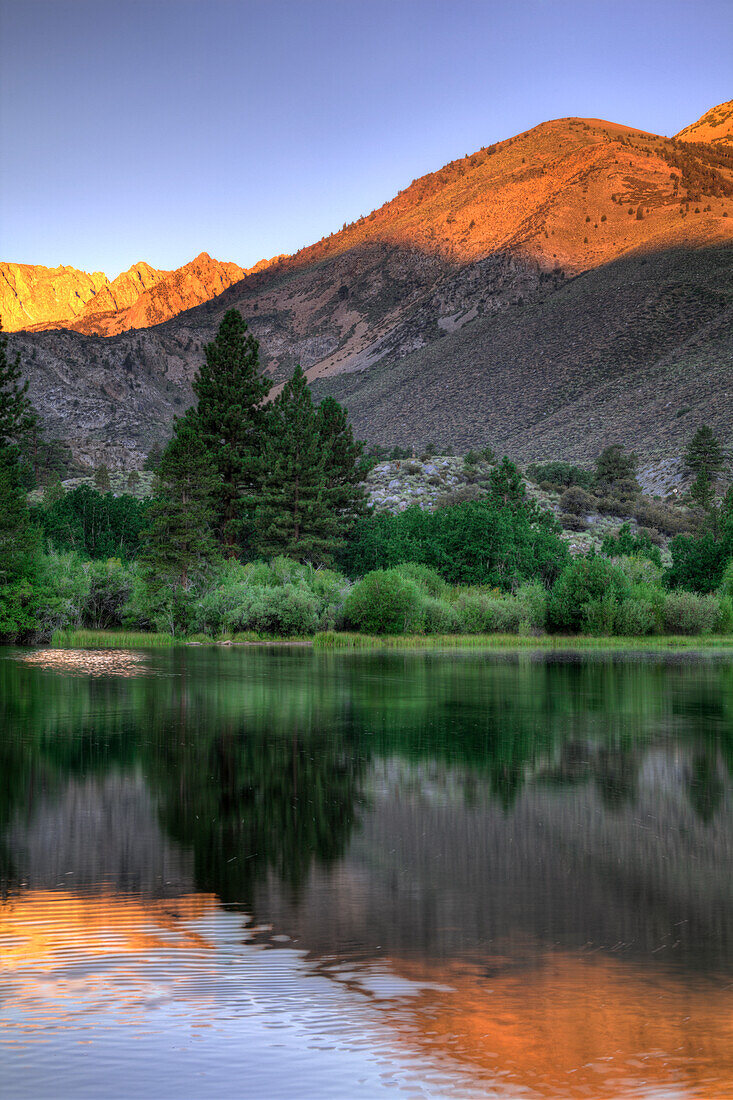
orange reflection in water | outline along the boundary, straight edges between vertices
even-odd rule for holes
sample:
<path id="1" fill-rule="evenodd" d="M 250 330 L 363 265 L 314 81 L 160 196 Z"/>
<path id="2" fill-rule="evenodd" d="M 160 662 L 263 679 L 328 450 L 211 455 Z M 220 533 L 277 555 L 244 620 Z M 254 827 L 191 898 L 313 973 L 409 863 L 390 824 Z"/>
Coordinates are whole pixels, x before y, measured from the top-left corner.
<path id="1" fill-rule="evenodd" d="M 385 1005 L 404 1041 L 413 1049 L 418 1045 L 431 1057 L 441 1054 L 477 1071 L 482 1079 L 497 1080 L 540 1097 L 591 1098 L 651 1096 L 690 1097 L 711 1100 L 733 1097 L 733 984 L 696 981 L 688 975 L 656 973 L 632 963 L 595 954 L 587 957 L 553 952 L 526 969 L 488 977 L 477 968 L 448 963 L 433 967 L 395 961 L 390 968 L 411 981 L 435 983 L 398 1012 Z"/>
<path id="2" fill-rule="evenodd" d="M 215 897 L 207 894 L 192 894 L 170 899 L 151 899 L 115 894 L 79 894 L 72 891 L 37 891 L 9 899 L 0 905 L 0 974 L 29 962 L 47 972 L 67 964 L 70 948 L 78 956 L 90 958 L 108 955 L 112 949 L 120 954 L 140 954 L 162 948 L 212 950 L 212 945 L 185 922 L 198 920 L 218 908 Z"/>
<path id="3" fill-rule="evenodd" d="M 50 671 L 61 672 L 68 675 L 130 677 L 139 676 L 147 671 L 145 655 L 130 650 L 41 649 L 18 659 L 23 663 Z"/>

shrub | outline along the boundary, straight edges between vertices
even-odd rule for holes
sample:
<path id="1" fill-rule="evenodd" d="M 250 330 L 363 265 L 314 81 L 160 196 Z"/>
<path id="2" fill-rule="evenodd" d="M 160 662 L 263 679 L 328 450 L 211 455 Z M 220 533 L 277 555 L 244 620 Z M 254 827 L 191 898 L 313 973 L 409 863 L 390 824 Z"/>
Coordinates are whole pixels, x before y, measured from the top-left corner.
<path id="1" fill-rule="evenodd" d="M 669 544 L 672 561 L 667 577 L 667 582 L 671 588 L 683 588 L 707 594 L 717 589 L 722 580 L 726 557 L 723 545 L 714 539 L 711 534 L 707 533 L 697 538 L 684 535 L 677 535 Z"/>
<path id="2" fill-rule="evenodd" d="M 540 583 L 529 583 L 520 587 L 515 594 L 515 598 L 520 609 L 520 632 L 523 627 L 528 631 L 543 631 L 546 625 L 548 598 L 547 590 Z"/>
<path id="3" fill-rule="evenodd" d="M 460 504 L 431 513 L 414 506 L 397 515 L 380 514 L 368 516 L 358 524 L 341 558 L 350 576 L 358 576 L 375 569 L 388 569 L 401 563 L 416 562 L 429 566 L 451 584 L 486 584 L 510 590 L 526 580 L 538 578 L 551 584 L 568 560 L 568 549 L 559 536 L 556 518 L 525 499 L 498 501 L 488 494 L 485 500 Z"/>
<path id="4" fill-rule="evenodd" d="M 217 573 L 213 587 L 198 600 L 195 607 L 193 625 L 196 630 L 215 635 L 224 632 L 258 632 L 287 636 L 311 634 L 317 629 L 332 629 L 341 624 L 343 603 L 350 583 L 334 570 L 314 568 L 281 556 L 269 562 L 255 561 L 243 566 L 237 562 L 226 562 Z"/>
<path id="5" fill-rule="evenodd" d="M 454 605 L 455 611 L 461 631 L 468 634 L 511 633 L 517 633 L 521 620 L 520 606 L 516 600 L 480 591 L 468 591 L 459 594 Z"/>
<path id="6" fill-rule="evenodd" d="M 576 632 L 589 628 L 595 631 L 601 622 L 607 628 L 611 607 L 617 606 L 621 597 L 629 590 L 629 584 L 622 571 L 600 556 L 592 554 L 577 558 L 566 567 L 553 587 L 548 608 L 548 620 L 552 629 Z"/>
<path id="7" fill-rule="evenodd" d="M 103 559 L 116 557 L 125 560 L 133 560 L 141 549 L 144 532 L 148 524 L 148 512 L 150 503 L 125 494 L 116 497 L 110 492 L 102 494 L 87 485 L 83 485 L 65 493 L 48 507 L 35 509 L 35 517 L 41 525 L 45 535 L 58 550 L 75 550 L 92 558 Z"/>
<path id="8" fill-rule="evenodd" d="M 675 635 L 696 635 L 713 633 L 720 619 L 720 605 L 717 597 L 681 590 L 668 593 L 664 605 L 664 626 L 667 633 Z"/>
<path id="9" fill-rule="evenodd" d="M 84 602 L 82 614 L 84 625 L 96 629 L 107 629 L 121 626 L 124 607 L 129 600 L 132 590 L 133 570 L 117 559 L 91 562 L 88 567 L 88 593 Z"/>
<path id="10" fill-rule="evenodd" d="M 720 595 L 724 597 L 733 597 L 733 559 L 730 559 L 724 569 L 722 575 L 719 587 Z"/>
<path id="11" fill-rule="evenodd" d="M 617 634 L 624 636 L 642 636 L 654 633 L 657 627 L 657 620 L 653 604 L 646 600 L 631 597 L 622 600 L 616 609 L 614 627 Z"/>
<path id="12" fill-rule="evenodd" d="M 347 596 L 344 607 L 344 617 L 347 624 L 367 634 L 396 634 L 406 632 L 419 621 L 422 600 L 418 585 L 395 569 L 370 571 L 361 581 L 356 583 Z"/>
<path id="13" fill-rule="evenodd" d="M 693 522 L 690 516 L 659 502 L 643 502 L 636 505 L 633 510 L 634 516 L 639 524 L 650 528 L 654 528 L 669 536 L 673 536 L 691 530 Z"/>
<path id="14" fill-rule="evenodd" d="M 454 606 L 444 599 L 435 598 L 431 596 L 424 596 L 421 602 L 420 617 L 422 621 L 422 628 L 426 634 L 451 634 L 459 631 L 459 621 Z"/>
<path id="15" fill-rule="evenodd" d="M 448 585 L 436 571 L 428 566 L 417 562 L 405 562 L 395 567 L 396 571 L 402 576 L 414 582 L 428 595 L 432 597 L 442 597 L 448 592 Z"/>
<path id="16" fill-rule="evenodd" d="M 595 506 L 595 500 L 588 492 L 579 486 L 572 486 L 565 490 L 560 499 L 559 505 L 562 512 L 577 516 L 585 514 L 594 510 Z"/>
<path id="17" fill-rule="evenodd" d="M 556 489 L 578 486 L 585 489 L 590 489 L 594 481 L 594 476 L 592 472 L 562 461 L 549 462 L 530 465 L 527 469 L 528 476 L 537 484 L 541 486 L 548 485 Z"/>
<path id="18" fill-rule="evenodd" d="M 625 522 L 615 535 L 607 534 L 602 541 L 602 553 L 609 557 L 633 556 L 644 557 L 661 567 L 661 552 L 652 542 L 648 533 L 639 531 L 634 535 L 629 524 Z"/>
<path id="19" fill-rule="evenodd" d="M 559 520 L 564 529 L 576 532 L 580 532 L 588 530 L 590 526 L 589 522 L 582 516 L 565 513 L 560 513 Z"/>

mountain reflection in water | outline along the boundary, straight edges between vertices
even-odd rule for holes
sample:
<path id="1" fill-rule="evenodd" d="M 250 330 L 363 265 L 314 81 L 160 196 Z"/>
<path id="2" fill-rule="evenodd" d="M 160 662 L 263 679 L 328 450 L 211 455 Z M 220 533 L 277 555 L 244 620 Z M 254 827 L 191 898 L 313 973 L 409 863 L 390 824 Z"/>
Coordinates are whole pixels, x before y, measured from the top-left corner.
<path id="1" fill-rule="evenodd" d="M 413 1096 L 733 1097 L 733 671 L 725 661 L 659 658 L 538 658 L 531 655 L 320 655 L 305 651 L 173 651 L 142 654 L 140 674 L 103 673 L 96 662 L 56 661 L 8 650 L 0 662 L 0 689 L 5 719 L 0 736 L 0 1070 L 12 1096 L 64 1095 L 122 1096 L 139 1086 L 150 1096 L 374 1096 L 395 1092 Z"/>

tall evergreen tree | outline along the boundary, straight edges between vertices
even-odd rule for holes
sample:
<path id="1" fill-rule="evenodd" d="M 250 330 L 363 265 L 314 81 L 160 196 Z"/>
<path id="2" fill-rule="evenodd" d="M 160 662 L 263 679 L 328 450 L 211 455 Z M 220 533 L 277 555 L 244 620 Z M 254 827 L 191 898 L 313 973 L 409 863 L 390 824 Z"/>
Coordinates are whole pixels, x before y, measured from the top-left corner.
<path id="1" fill-rule="evenodd" d="M 316 423 L 323 458 L 325 490 L 329 507 L 334 510 L 339 518 L 342 529 L 345 533 L 363 512 L 365 496 L 362 484 L 362 473 L 360 466 L 363 444 L 354 441 L 352 428 L 348 421 L 347 411 L 332 397 L 326 397 L 318 407 L 316 415 Z"/>
<path id="2" fill-rule="evenodd" d="M 160 592 L 179 589 L 186 592 L 203 580 L 218 556 L 218 549 L 212 526 L 215 516 L 214 503 L 218 478 L 205 445 L 198 432 L 194 417 L 188 414 L 176 423 L 173 435 L 163 454 L 157 475 L 156 499 L 151 509 L 151 522 L 146 549 L 141 558 L 148 588 Z"/>
<path id="3" fill-rule="evenodd" d="M 267 470 L 256 518 L 258 552 L 267 556 L 281 553 L 293 558 L 318 563 L 331 563 L 335 548 L 340 544 L 338 514 L 330 505 L 323 449 L 318 417 L 304 372 L 298 365 L 292 376 L 271 406 L 269 412 L 268 438 L 265 456 Z"/>
<path id="4" fill-rule="evenodd" d="M 205 349 L 205 361 L 194 379 L 193 388 L 198 400 L 193 422 L 220 477 L 215 497 L 215 527 L 217 535 L 228 555 L 234 556 L 242 539 L 246 512 L 258 490 L 262 475 L 263 432 L 267 413 L 263 403 L 270 387 L 259 371 L 259 346 L 238 311 L 230 310 L 225 314 L 215 338 Z"/>
<path id="5" fill-rule="evenodd" d="M 706 511 L 711 508 L 715 498 L 715 486 L 724 465 L 724 452 L 721 444 L 709 426 L 703 425 L 695 434 L 688 447 L 684 457 L 686 466 L 696 475 L 690 490 L 690 497 Z"/>

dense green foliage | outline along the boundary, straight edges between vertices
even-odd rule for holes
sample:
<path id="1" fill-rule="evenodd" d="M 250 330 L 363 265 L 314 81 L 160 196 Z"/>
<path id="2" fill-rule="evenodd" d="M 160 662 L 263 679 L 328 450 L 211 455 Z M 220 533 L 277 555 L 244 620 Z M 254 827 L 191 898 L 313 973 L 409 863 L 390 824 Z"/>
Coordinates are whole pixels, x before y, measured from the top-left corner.
<path id="1" fill-rule="evenodd" d="M 529 466 L 527 472 L 529 477 L 539 485 L 560 489 L 576 486 L 586 490 L 592 488 L 594 481 L 594 476 L 593 472 L 563 461 L 553 461 L 542 463 L 536 463 Z"/>
<path id="2" fill-rule="evenodd" d="M 398 515 L 380 514 L 366 517 L 357 524 L 352 538 L 341 559 L 349 576 L 359 576 L 373 569 L 391 567 L 406 562 L 418 562 L 434 569 L 446 580 L 454 584 L 486 584 L 511 591 L 524 581 L 538 579 L 547 584 L 552 582 L 566 563 L 568 556 L 567 546 L 559 537 L 557 525 L 553 518 L 520 495 L 506 468 L 495 475 L 493 487 L 484 500 L 463 502 L 431 513 L 412 506 Z"/>
<path id="3" fill-rule="evenodd" d="M 117 557 L 128 561 L 136 558 L 141 551 L 144 533 L 149 521 L 150 503 L 126 494 L 115 496 L 110 492 L 101 493 L 87 485 L 83 485 L 60 495 L 52 494 L 49 502 L 33 510 L 34 518 L 49 541 L 58 550 L 73 550 L 94 559 Z"/>

